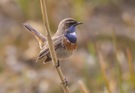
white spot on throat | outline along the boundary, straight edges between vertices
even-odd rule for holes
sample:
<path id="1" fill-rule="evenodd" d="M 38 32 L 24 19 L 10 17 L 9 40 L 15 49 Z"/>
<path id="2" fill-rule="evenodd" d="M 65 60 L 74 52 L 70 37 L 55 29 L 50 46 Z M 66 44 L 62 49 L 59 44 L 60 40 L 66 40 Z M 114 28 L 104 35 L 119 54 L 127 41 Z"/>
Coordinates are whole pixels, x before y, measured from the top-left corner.
<path id="1" fill-rule="evenodd" d="M 74 32 L 70 33 L 70 35 L 76 36 L 76 34 L 77 33 Z"/>

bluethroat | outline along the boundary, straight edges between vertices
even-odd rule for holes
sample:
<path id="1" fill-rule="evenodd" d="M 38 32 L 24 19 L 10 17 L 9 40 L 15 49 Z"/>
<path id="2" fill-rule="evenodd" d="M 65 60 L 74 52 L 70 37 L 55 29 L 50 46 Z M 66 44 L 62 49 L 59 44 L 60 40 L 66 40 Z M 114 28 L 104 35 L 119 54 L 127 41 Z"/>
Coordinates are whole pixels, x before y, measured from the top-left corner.
<path id="1" fill-rule="evenodd" d="M 66 18 L 64 19 L 59 23 L 57 31 L 53 36 L 52 38 L 55 50 L 56 50 L 56 54 L 59 61 L 60 60 L 68 57 L 76 50 L 77 46 L 77 39 L 76 30 L 75 30 L 77 25 L 83 24 L 81 22 L 77 22 L 75 19 L 71 18 Z M 44 57 L 44 63 L 48 62 L 52 60 L 50 54 L 47 42 L 46 41 L 46 37 L 44 36 L 33 28 L 33 26 L 32 28 L 29 24 L 25 23 L 24 26 L 30 31 L 31 31 L 38 41 L 39 45 L 39 46 L 41 50 L 38 56 L 37 61 L 40 59 L 43 59 Z"/>

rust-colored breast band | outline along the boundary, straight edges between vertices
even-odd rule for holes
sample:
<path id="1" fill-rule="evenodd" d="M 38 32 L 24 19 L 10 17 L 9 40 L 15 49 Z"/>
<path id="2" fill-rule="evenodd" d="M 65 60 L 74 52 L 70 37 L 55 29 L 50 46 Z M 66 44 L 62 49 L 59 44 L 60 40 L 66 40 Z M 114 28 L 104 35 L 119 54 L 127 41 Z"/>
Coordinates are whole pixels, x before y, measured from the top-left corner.
<path id="1" fill-rule="evenodd" d="M 72 51 L 76 50 L 77 46 L 77 43 L 73 43 L 69 42 L 69 40 L 65 37 L 63 41 L 63 43 L 65 46 L 65 47 L 68 51 Z"/>

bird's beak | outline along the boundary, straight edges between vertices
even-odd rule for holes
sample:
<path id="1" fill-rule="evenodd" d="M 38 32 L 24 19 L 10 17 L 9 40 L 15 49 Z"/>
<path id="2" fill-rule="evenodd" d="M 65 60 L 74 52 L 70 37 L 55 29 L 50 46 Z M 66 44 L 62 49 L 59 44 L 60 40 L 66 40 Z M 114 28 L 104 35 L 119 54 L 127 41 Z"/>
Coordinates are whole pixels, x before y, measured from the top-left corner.
<path id="1" fill-rule="evenodd" d="M 84 24 L 82 22 L 78 22 L 77 25 Z"/>
<path id="2" fill-rule="evenodd" d="M 84 23 L 81 22 L 78 22 L 74 25 L 76 26 Z"/>

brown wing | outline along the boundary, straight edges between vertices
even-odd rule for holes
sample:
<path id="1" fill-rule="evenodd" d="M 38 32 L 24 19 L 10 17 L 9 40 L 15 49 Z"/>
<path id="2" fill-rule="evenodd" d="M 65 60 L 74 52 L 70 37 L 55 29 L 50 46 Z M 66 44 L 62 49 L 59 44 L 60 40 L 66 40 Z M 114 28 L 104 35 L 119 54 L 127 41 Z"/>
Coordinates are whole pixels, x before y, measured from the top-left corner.
<path id="1" fill-rule="evenodd" d="M 50 55 L 49 49 L 47 43 L 46 43 L 42 50 L 40 52 L 38 56 L 36 63 L 38 60 L 39 59 L 45 58 L 45 62 L 50 61 L 51 60 Z M 53 42 L 55 50 L 60 46 L 62 42 L 62 38 L 64 37 L 60 36 L 59 37 L 55 37 L 53 38 Z M 49 60 L 48 61 L 48 59 L 49 59 Z"/>

